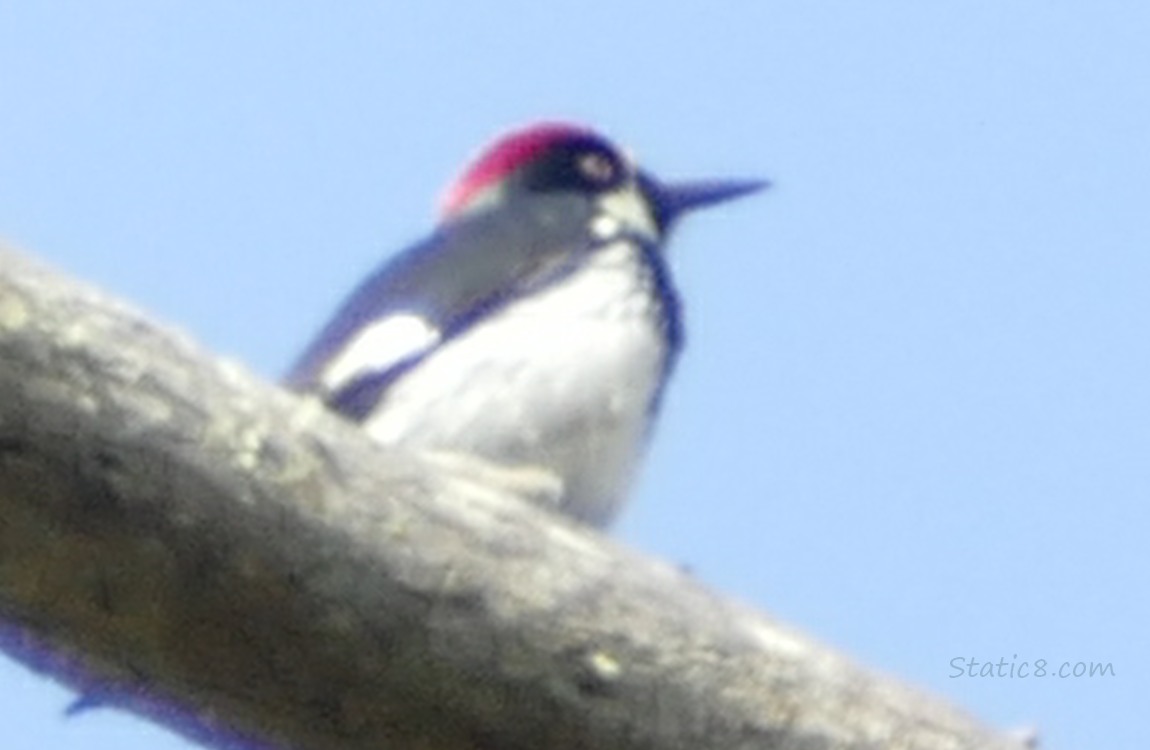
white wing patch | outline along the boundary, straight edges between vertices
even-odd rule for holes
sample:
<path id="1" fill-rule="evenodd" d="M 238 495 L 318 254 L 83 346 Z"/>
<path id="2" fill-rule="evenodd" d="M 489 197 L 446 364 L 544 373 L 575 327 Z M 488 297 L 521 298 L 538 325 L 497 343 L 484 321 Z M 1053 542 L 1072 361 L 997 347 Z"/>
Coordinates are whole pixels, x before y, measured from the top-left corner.
<path id="1" fill-rule="evenodd" d="M 360 330 L 329 363 L 324 369 L 321 380 L 325 388 L 330 392 L 336 391 L 352 380 L 365 374 L 383 372 L 404 360 L 428 350 L 440 341 L 441 333 L 436 327 L 420 316 L 409 312 L 394 314 L 371 323 Z"/>

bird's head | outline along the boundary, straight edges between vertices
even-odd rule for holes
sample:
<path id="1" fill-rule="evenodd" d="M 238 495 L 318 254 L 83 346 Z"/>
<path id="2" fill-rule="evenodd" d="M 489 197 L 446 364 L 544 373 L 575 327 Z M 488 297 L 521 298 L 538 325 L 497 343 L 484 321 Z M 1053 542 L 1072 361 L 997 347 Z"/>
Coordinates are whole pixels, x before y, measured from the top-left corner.
<path id="1" fill-rule="evenodd" d="M 767 186 L 766 182 L 743 180 L 715 180 L 665 184 L 637 166 L 627 153 L 587 126 L 548 121 L 504 134 L 480 154 L 449 187 L 442 202 L 441 219 L 446 222 L 518 203 L 549 198 L 575 199 L 592 205 L 592 232 L 607 237 L 622 231 L 636 233 L 659 242 L 679 217 L 690 211 L 745 195 Z"/>

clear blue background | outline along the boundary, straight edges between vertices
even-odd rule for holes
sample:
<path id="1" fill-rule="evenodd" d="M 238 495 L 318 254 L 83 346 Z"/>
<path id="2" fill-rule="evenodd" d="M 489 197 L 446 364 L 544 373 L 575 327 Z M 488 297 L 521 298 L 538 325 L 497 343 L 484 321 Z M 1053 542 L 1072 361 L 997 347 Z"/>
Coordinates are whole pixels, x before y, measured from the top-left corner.
<path id="1" fill-rule="evenodd" d="M 634 546 L 691 567 L 702 580 L 792 623 L 862 662 L 937 692 L 999 727 L 1039 726 L 1048 748 L 1145 746 L 1148 644 L 1146 535 L 1150 492 L 1150 6 L 1136 2 L 1025 0 L 710 3 L 532 2 L 465 3 L 99 2 L 0 2 L 0 236 L 110 290 L 270 378 L 277 376 L 353 282 L 383 257 L 429 229 L 435 197 L 461 164 L 496 132 L 536 118 L 562 116 L 596 124 L 664 176 L 767 176 L 776 189 L 684 224 L 672 260 L 687 304 L 690 342 L 641 486 L 616 533 Z M 187 742 L 130 716 L 107 710 L 64 719 L 69 693 L 15 664 L 0 661 L 0 720 L 6 748 L 181 748 Z M 1114 676 L 1072 679 L 953 678 L 951 659 L 1014 660 L 1111 663 Z"/>

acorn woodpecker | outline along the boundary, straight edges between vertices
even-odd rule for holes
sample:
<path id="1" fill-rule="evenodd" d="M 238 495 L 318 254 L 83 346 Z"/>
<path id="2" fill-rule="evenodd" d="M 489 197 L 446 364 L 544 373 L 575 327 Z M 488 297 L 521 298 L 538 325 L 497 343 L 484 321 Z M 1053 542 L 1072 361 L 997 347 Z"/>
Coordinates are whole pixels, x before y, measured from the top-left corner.
<path id="1" fill-rule="evenodd" d="M 430 237 L 387 262 L 353 292 L 286 377 L 288 387 L 315 395 L 334 410 L 359 423 L 380 443 L 482 459 L 502 467 L 544 472 L 555 480 L 555 503 L 560 511 L 594 525 L 606 525 L 624 500 L 683 340 L 680 305 L 664 256 L 664 242 L 676 219 L 686 212 L 750 193 L 767 183 L 754 181 L 720 181 L 665 185 L 637 167 L 626 154 L 588 127 L 546 122 L 507 134 L 482 153 L 446 192 L 440 223 Z"/>

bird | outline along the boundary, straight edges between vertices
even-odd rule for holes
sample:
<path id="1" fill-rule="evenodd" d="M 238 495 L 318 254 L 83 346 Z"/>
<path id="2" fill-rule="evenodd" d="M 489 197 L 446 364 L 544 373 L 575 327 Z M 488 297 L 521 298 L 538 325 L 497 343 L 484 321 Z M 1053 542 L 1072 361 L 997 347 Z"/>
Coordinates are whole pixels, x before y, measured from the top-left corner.
<path id="1" fill-rule="evenodd" d="M 428 237 L 387 260 L 355 288 L 286 374 L 286 386 L 319 399 L 328 408 L 361 425 L 378 443 L 442 455 L 471 457 L 511 471 L 540 472 L 555 483 L 547 502 L 561 513 L 593 526 L 604 527 L 614 519 L 629 494 L 684 340 L 681 303 L 666 258 L 666 240 L 684 214 L 753 193 L 769 184 L 759 180 L 719 180 L 666 183 L 639 167 L 629 154 L 589 126 L 555 119 L 506 132 L 468 164 L 443 195 L 438 223 Z"/>

